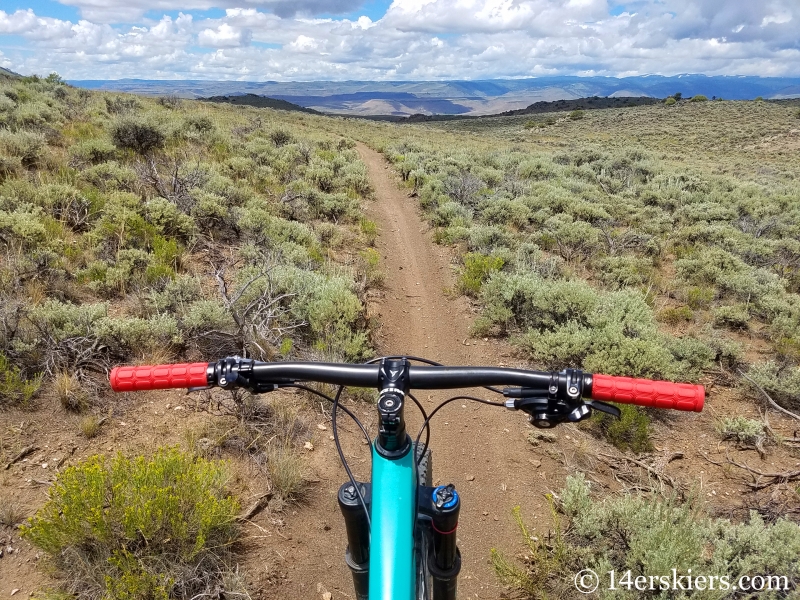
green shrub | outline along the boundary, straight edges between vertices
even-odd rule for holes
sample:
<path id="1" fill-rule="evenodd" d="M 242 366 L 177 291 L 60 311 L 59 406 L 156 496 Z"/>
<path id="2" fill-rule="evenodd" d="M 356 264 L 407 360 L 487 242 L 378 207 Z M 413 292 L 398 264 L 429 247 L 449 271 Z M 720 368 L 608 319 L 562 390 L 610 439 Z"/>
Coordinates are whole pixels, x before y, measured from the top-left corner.
<path id="1" fill-rule="evenodd" d="M 534 120 L 530 119 L 532 120 L 529 120 L 524 123 L 524 127 L 527 129 L 541 128 L 545 128 L 547 125 L 543 122 Z"/>
<path id="2" fill-rule="evenodd" d="M 751 317 L 749 309 L 746 305 L 739 304 L 735 305 L 729 305 L 717 307 L 713 311 L 714 321 L 715 325 L 728 327 L 738 329 L 746 329 Z"/>
<path id="3" fill-rule="evenodd" d="M 715 292 L 713 288 L 703 287 L 691 287 L 686 290 L 686 301 L 689 307 L 695 310 L 708 307 L 715 297 Z"/>
<path id="4" fill-rule="evenodd" d="M 276 147 L 280 147 L 284 146 L 292 141 L 292 136 L 290 132 L 286 130 L 281 128 L 276 128 L 268 134 L 270 139 Z"/>
<path id="5" fill-rule="evenodd" d="M 12 179 L 20 173 L 23 168 L 21 158 L 13 156 L 0 155 L 0 184 L 7 179 Z"/>
<path id="6" fill-rule="evenodd" d="M 223 332 L 234 332 L 236 329 L 236 325 L 229 310 L 224 306 L 215 300 L 196 300 L 186 307 L 182 315 L 182 326 L 191 335 L 195 336 L 202 335 L 211 330 L 217 330 Z"/>
<path id="7" fill-rule="evenodd" d="M 557 176 L 556 167 L 549 161 L 540 159 L 538 160 L 529 160 L 521 162 L 517 169 L 518 176 L 522 178 L 536 181 L 552 179 Z"/>
<path id="8" fill-rule="evenodd" d="M 645 411 L 639 407 L 626 404 L 617 405 L 621 412 L 621 418 L 617 419 L 601 412 L 595 412 L 589 421 L 611 444 L 620 449 L 639 453 L 652 451 L 653 447 L 650 437 L 650 419 Z"/>
<path id="9" fill-rule="evenodd" d="M 602 281 L 613 288 L 620 288 L 632 286 L 639 286 L 647 283 L 651 278 L 654 272 L 652 259 L 645 257 L 640 257 L 632 255 L 622 255 L 606 257 L 597 261 L 597 268 Z"/>
<path id="10" fill-rule="evenodd" d="M 672 325 L 676 325 L 681 322 L 685 322 L 692 321 L 694 317 L 693 311 L 687 306 L 679 306 L 677 307 L 668 307 L 660 311 L 657 316 L 658 320 Z"/>
<path id="11" fill-rule="evenodd" d="M 531 358 L 553 368 L 582 366 L 588 370 L 616 375 L 671 379 L 696 378 L 714 356 L 713 351 L 703 343 L 690 338 L 668 338 L 659 333 L 652 311 L 640 293 L 628 289 L 603 294 L 581 281 L 546 280 L 528 275 L 496 273 L 483 285 L 481 296 L 484 302 L 484 329 L 491 323 L 505 329 L 512 327 L 523 331 L 513 339 L 528 352 Z"/>
<path id="12" fill-rule="evenodd" d="M 119 455 L 111 459 L 97 455 L 61 473 L 50 489 L 48 502 L 22 528 L 22 535 L 46 554 L 62 579 L 64 591 L 77 594 L 81 598 L 149 599 L 154 600 L 185 599 L 219 593 L 228 569 L 226 561 L 238 533 L 235 521 L 238 503 L 224 492 L 225 475 L 222 465 L 171 449 L 161 449 L 154 456 L 129 459 Z"/>
<path id="13" fill-rule="evenodd" d="M 125 117 L 114 123 L 111 128 L 111 137 L 115 147 L 125 150 L 130 150 L 140 154 L 147 154 L 156 149 L 163 147 L 166 141 L 166 135 L 159 125 L 149 120 L 139 117 Z"/>
<path id="14" fill-rule="evenodd" d="M 556 252 L 566 261 L 583 260 L 598 252 L 600 244 L 600 231 L 589 223 L 581 220 L 576 220 L 568 214 L 560 214 L 549 218 L 544 222 L 543 227 L 538 237 L 537 243 L 544 249 Z"/>
<path id="15" fill-rule="evenodd" d="M 530 208 L 520 201 L 501 198 L 496 199 L 492 198 L 485 201 L 478 207 L 480 211 L 481 220 L 485 223 L 492 225 L 510 225 L 523 230 L 529 223 L 532 216 Z"/>
<path id="16" fill-rule="evenodd" d="M 585 110 L 578 109 L 571 111 L 568 116 L 572 120 L 579 120 L 584 118 L 586 113 L 585 114 Z"/>
<path id="17" fill-rule="evenodd" d="M 667 106 L 671 106 L 676 104 L 677 102 L 675 98 L 673 97 L 668 97 L 664 102 L 665 105 Z"/>
<path id="18" fill-rule="evenodd" d="M 49 299 L 40 305 L 32 307 L 28 313 L 29 320 L 43 336 L 59 342 L 72 338 L 76 338 L 92 334 L 98 322 L 107 317 L 108 309 L 108 303 L 85 304 L 74 304 L 61 302 L 55 299 Z"/>
<path id="19" fill-rule="evenodd" d="M 747 371 L 747 375 L 750 379 L 745 378 L 743 382 L 748 390 L 752 397 L 763 400 L 762 392 L 759 387 L 765 391 L 774 401 L 788 409 L 796 412 L 800 407 L 800 367 L 785 365 L 779 365 L 772 361 L 769 361 L 752 365 Z"/>
<path id="20" fill-rule="evenodd" d="M 182 339 L 178 326 L 177 320 L 172 315 L 155 315 L 147 319 L 132 317 L 107 318 L 98 322 L 95 328 L 96 336 L 117 356 L 145 355 L 150 352 L 169 349 L 181 343 Z"/>
<path id="21" fill-rule="evenodd" d="M 116 115 L 123 114 L 135 111 L 140 108 L 140 104 L 135 96 L 114 96 L 112 97 L 105 97 L 105 104 L 107 112 L 112 115 Z"/>
<path id="22" fill-rule="evenodd" d="M 116 162 L 112 161 L 102 163 L 88 168 L 81 172 L 80 177 L 88 183 L 95 186 L 100 190 L 106 192 L 123 191 L 130 192 L 136 190 L 139 183 L 137 174 L 131 169 L 121 165 Z"/>
<path id="23" fill-rule="evenodd" d="M 546 592 L 551 591 L 561 596 L 559 586 L 552 586 L 552 582 L 562 579 L 567 580 L 571 575 L 570 570 L 572 563 L 575 559 L 574 552 L 565 542 L 560 527 L 560 516 L 556 510 L 552 495 L 547 495 L 554 523 L 555 535 L 546 542 L 533 535 L 522 519 L 520 507 L 516 506 L 511 512 L 520 532 L 525 551 L 522 569 L 496 549 L 491 550 L 490 563 L 497 576 L 504 584 L 524 593 L 530 598 L 546 598 Z"/>
<path id="24" fill-rule="evenodd" d="M 795 559 L 800 549 L 800 526 L 782 517 L 768 525 L 758 513 L 751 511 L 748 521 L 738 524 L 722 519 L 709 518 L 694 502 L 680 502 L 675 499 L 649 498 L 638 495 L 614 496 L 599 502 L 591 498 L 589 483 L 582 474 L 569 476 L 561 495 L 563 512 L 572 520 L 572 530 L 567 534 L 568 554 L 575 558 L 572 573 L 584 568 L 591 568 L 604 576 L 611 568 L 621 572 L 631 569 L 631 582 L 639 577 L 659 579 L 676 571 L 679 576 L 688 573 L 727 578 L 732 584 L 745 575 L 750 577 L 775 575 L 786 578 L 790 586 L 789 595 L 796 589 L 800 566 Z M 606 579 L 600 583 L 600 597 L 605 600 L 641 597 L 641 591 L 610 590 Z M 786 597 L 786 590 L 760 591 L 757 597 L 775 599 Z M 695 593 L 681 597 L 725 598 L 731 593 L 719 590 L 710 595 Z M 674 597 L 668 592 L 655 597 Z"/>
<path id="25" fill-rule="evenodd" d="M 139 198 L 129 193 L 118 192 L 110 195 L 107 199 L 102 215 L 95 224 L 91 232 L 91 237 L 96 240 L 99 245 L 106 246 L 109 250 L 108 254 L 113 255 L 122 249 L 133 248 L 144 250 L 149 248 L 153 240 L 158 234 L 158 229 L 144 218 L 143 213 L 144 206 Z"/>
<path id="26" fill-rule="evenodd" d="M 358 360 L 369 356 L 371 352 L 366 335 L 358 325 L 364 317 L 362 303 L 352 289 L 353 284 L 349 277 L 332 275 L 326 276 L 320 273 L 307 271 L 294 267 L 282 266 L 273 270 L 271 277 L 274 284 L 276 293 L 294 294 L 290 316 L 308 325 L 302 331 L 306 332 L 313 348 L 326 356 L 336 359 Z"/>
<path id="27" fill-rule="evenodd" d="M 30 168 L 38 166 L 42 159 L 46 145 L 45 138 L 43 134 L 26 131 L 20 131 L 12 132 L 4 129 L 0 129 L 0 153 L 9 156 L 19 158 L 20 162 L 23 167 Z"/>
<path id="28" fill-rule="evenodd" d="M 671 591 L 653 594 L 653 598 L 728 598 L 731 591 L 720 589 L 720 577 L 733 584 L 741 577 L 776 576 L 788 582 L 789 590 L 758 591 L 758 598 L 775 599 L 792 596 L 800 569 L 795 558 L 800 546 L 800 527 L 783 517 L 768 526 L 756 512 L 751 512 L 748 521 L 740 524 L 707 516 L 695 502 L 627 494 L 595 501 L 590 494 L 590 484 L 582 473 L 567 476 L 566 485 L 559 495 L 561 509 L 571 522 L 566 533 L 561 534 L 559 519 L 555 518 L 555 534 L 548 535 L 548 544 L 540 543 L 523 528 L 525 556 L 521 562 L 497 561 L 497 553 L 493 550 L 491 560 L 499 579 L 527 598 L 573 597 L 575 573 L 590 568 L 600 576 L 597 596 L 605 600 L 623 600 L 643 597 L 641 591 L 620 584 L 620 575 L 630 570 L 630 581 L 659 582 L 675 573 L 685 583 L 687 574 L 713 577 L 718 582 L 713 591 L 706 585 L 703 591 L 693 590 L 675 597 Z M 612 588 L 608 573 L 612 569 L 617 572 L 616 589 Z"/>
<path id="29" fill-rule="evenodd" d="M 44 223 L 44 213 L 40 207 L 27 204 L 22 204 L 12 211 L 6 211 L 0 210 L 0 243 L 8 248 L 29 251 L 44 244 L 47 238 L 47 230 Z"/>
<path id="30" fill-rule="evenodd" d="M 103 163 L 113 158 L 115 151 L 114 145 L 103 139 L 92 138 L 85 140 L 81 140 L 69 149 L 73 164 L 82 165 L 95 165 Z"/>
<path id="31" fill-rule="evenodd" d="M 492 273 L 500 270 L 504 264 L 503 258 L 496 256 L 490 256 L 474 253 L 469 253 L 464 256 L 464 267 L 459 279 L 459 286 L 463 293 L 474 297 L 479 294 L 481 286 L 489 277 Z"/>
<path id="32" fill-rule="evenodd" d="M 178 96 L 174 94 L 170 94 L 168 95 L 160 96 L 157 101 L 159 105 L 169 109 L 173 110 L 177 109 L 181 107 L 183 103 L 182 99 Z"/>
<path id="33" fill-rule="evenodd" d="M 18 406 L 27 407 L 38 392 L 41 386 L 43 375 L 39 374 L 30 379 L 23 377 L 20 369 L 11 363 L 3 354 L 0 354 L 0 408 L 8 406 Z"/>
<path id="34" fill-rule="evenodd" d="M 377 240 L 378 234 L 378 228 L 376 222 L 363 217 L 359 219 L 360 230 L 368 246 L 374 246 Z"/>
<path id="35" fill-rule="evenodd" d="M 759 447 L 763 444 L 767 437 L 767 430 L 763 422 L 740 416 L 735 417 L 726 417 L 717 423 L 716 428 L 719 434 L 725 439 L 732 439 L 740 443 Z"/>
<path id="36" fill-rule="evenodd" d="M 690 102 L 703 102 L 708 101 L 708 98 L 704 95 L 696 95 L 691 98 Z"/>
<path id="37" fill-rule="evenodd" d="M 146 204 L 146 214 L 147 220 L 155 226 L 161 234 L 176 237 L 182 240 L 187 241 L 191 240 L 197 232 L 197 226 L 194 219 L 190 216 L 180 211 L 176 205 L 165 198 L 157 197 L 149 200 Z"/>

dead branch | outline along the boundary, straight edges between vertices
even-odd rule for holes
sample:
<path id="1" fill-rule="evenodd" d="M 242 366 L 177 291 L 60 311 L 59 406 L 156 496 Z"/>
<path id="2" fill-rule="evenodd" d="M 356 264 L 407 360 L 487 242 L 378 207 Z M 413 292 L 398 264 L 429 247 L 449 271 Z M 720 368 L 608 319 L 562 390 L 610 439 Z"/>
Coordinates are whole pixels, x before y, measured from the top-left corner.
<path id="1" fill-rule="evenodd" d="M 178 209 L 187 214 L 191 211 L 195 201 L 190 192 L 194 189 L 202 186 L 207 178 L 206 174 L 197 166 L 192 169 L 183 169 L 183 159 L 175 158 L 170 164 L 163 158 L 156 159 L 153 155 L 149 155 L 142 161 L 138 161 L 135 166 L 139 178 L 153 189 L 159 196 L 168 200 L 176 205 Z M 163 170 L 166 174 L 162 175 Z"/>
<path id="2" fill-rule="evenodd" d="M 289 310 L 283 305 L 296 294 L 284 293 L 275 293 L 269 267 L 254 275 L 232 294 L 224 277 L 225 267 L 214 267 L 214 274 L 223 303 L 234 321 L 238 330 L 235 337 L 241 341 L 243 355 L 247 355 L 248 349 L 255 349 L 264 357 L 270 353 L 259 343 L 263 340 L 276 345 L 289 332 L 306 325 L 304 321 L 288 321 Z M 256 292 L 246 304 L 242 301 L 249 289 L 263 280 L 264 284 L 261 290 Z"/>
<path id="3" fill-rule="evenodd" d="M 11 466 L 28 456 L 39 449 L 38 447 L 34 446 L 28 446 L 19 452 L 16 456 L 12 458 L 10 462 L 5 465 L 4 470 L 8 470 Z"/>
<path id="4" fill-rule="evenodd" d="M 753 483 L 745 483 L 754 491 L 761 490 L 773 485 L 784 483 L 791 481 L 800 480 L 800 470 L 774 473 L 764 472 L 734 460 L 726 453 L 726 460 L 728 464 L 738 467 L 750 473 L 753 479 Z M 726 464 L 713 460 L 706 454 L 702 452 L 697 453 L 709 463 L 725 468 Z M 761 481 L 760 478 L 767 478 L 771 481 Z"/>
<path id="5" fill-rule="evenodd" d="M 773 473 L 767 473 L 751 467 L 745 464 L 739 463 L 727 456 L 726 457 L 729 463 L 734 465 L 749 472 L 753 475 L 754 482 L 746 484 L 753 490 L 760 490 L 775 484 L 785 483 L 791 481 L 800 480 L 800 469 L 792 471 Z M 770 479 L 770 481 L 764 482 L 759 482 L 756 476 Z"/>
<path id="6" fill-rule="evenodd" d="M 800 416 L 793 413 L 782 407 L 773 400 L 765 390 L 750 377 L 741 370 L 738 370 L 739 374 L 746 379 L 752 384 L 759 390 L 760 390 L 767 400 L 774 408 L 787 415 L 797 420 L 800 420 Z"/>
<path id="7" fill-rule="evenodd" d="M 273 491 L 269 491 L 258 498 L 256 500 L 248 509 L 236 517 L 236 521 L 242 522 L 250 520 L 255 515 L 266 507 L 273 496 Z"/>
<path id="8" fill-rule="evenodd" d="M 684 457 L 683 453 L 679 452 L 675 452 L 667 456 L 664 460 L 660 461 L 661 465 L 658 469 L 650 466 L 639 460 L 623 455 L 616 456 L 603 453 L 597 453 L 598 458 L 610 466 L 614 467 L 618 466 L 614 461 L 623 460 L 636 465 L 644 469 L 655 477 L 663 485 L 665 483 L 677 491 L 682 491 L 682 485 L 669 476 L 663 473 L 663 468 L 672 461 Z"/>

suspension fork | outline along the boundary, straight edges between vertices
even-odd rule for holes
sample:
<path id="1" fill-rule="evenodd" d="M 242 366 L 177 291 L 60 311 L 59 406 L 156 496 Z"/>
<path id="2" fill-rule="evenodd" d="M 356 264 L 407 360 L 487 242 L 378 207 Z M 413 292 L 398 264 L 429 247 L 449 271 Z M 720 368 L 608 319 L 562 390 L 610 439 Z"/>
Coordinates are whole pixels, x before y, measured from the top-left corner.
<path id="1" fill-rule="evenodd" d="M 460 498 L 453 485 L 430 487 L 419 486 L 418 512 L 430 519 L 431 546 L 427 557 L 423 557 L 427 562 L 432 579 L 433 600 L 455 600 L 457 592 L 457 578 L 461 568 L 461 556 L 457 544 L 457 530 L 460 507 Z"/>

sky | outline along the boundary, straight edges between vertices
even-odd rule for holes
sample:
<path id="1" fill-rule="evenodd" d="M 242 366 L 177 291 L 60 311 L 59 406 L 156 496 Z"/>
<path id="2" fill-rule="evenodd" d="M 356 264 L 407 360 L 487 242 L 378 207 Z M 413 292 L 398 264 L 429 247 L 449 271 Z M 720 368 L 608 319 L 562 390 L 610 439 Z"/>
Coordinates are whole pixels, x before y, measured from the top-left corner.
<path id="1" fill-rule="evenodd" d="M 181 79 L 278 81 L 349 80 L 467 80 L 564 75 L 596 75 L 619 76 L 695 73 L 714 75 L 800 76 L 800 0 L 199 0 L 1 0 L 0 5 L 0 66 L 25 74 L 59 73 L 65 79 Z"/>

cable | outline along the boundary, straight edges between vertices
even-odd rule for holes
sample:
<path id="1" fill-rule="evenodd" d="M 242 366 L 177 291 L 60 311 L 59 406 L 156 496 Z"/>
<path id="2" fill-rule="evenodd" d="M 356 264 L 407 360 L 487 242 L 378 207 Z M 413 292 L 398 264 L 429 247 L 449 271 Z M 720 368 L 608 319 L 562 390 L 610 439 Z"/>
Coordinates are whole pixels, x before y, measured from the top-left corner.
<path id="1" fill-rule="evenodd" d="M 343 411 L 358 425 L 365 437 L 367 443 L 371 445 L 371 439 L 367 430 L 355 415 L 355 414 L 346 407 L 339 404 L 339 408 Z M 334 399 L 327 395 L 307 386 L 300 384 L 288 384 L 286 385 L 282 384 L 281 387 L 290 387 L 302 389 L 317 395 L 333 403 L 334 403 Z"/>
<path id="2" fill-rule="evenodd" d="M 357 496 L 365 514 L 369 530 L 371 531 L 371 521 L 369 512 L 359 486 L 350 468 L 344 455 L 338 435 L 337 420 L 337 415 L 339 407 L 349 416 L 353 419 L 360 428 L 364 434 L 370 447 L 370 458 L 372 455 L 372 444 L 366 429 L 354 414 L 347 408 L 339 404 L 339 399 L 345 386 L 339 386 L 336 396 L 332 398 L 323 393 L 306 386 L 299 384 L 292 384 L 284 387 L 294 387 L 306 390 L 332 402 L 332 431 L 336 448 L 343 466 L 351 483 L 356 491 Z"/>
<path id="3" fill-rule="evenodd" d="M 505 403 L 494 402 L 479 398 L 470 396 L 455 396 L 446 400 L 437 406 L 426 419 L 420 429 L 416 439 L 416 445 L 418 445 L 424 429 L 429 426 L 429 422 L 438 411 L 446 405 L 456 400 L 469 400 L 492 406 L 505 407 Z M 427 442 L 424 449 L 424 451 L 427 451 Z"/>
<path id="4" fill-rule="evenodd" d="M 414 395 L 409 392 L 408 395 L 417 406 L 419 409 L 422 415 L 424 423 L 428 423 L 428 416 L 425 410 L 421 404 Z M 424 448 L 427 450 L 430 438 L 430 425 L 423 425 L 423 427 L 426 431 L 426 435 L 425 444 Z M 416 463 L 418 467 L 421 463 L 424 456 L 424 452 L 416 457 Z"/>
<path id="5" fill-rule="evenodd" d="M 365 514 L 369 531 L 371 532 L 371 521 L 369 512 L 359 486 L 347 462 L 342 449 L 338 435 L 337 422 L 337 414 L 339 406 L 339 399 L 345 386 L 340 386 L 334 399 L 332 411 L 332 427 L 335 445 L 341 461 L 352 484 L 356 491 L 357 495 Z M 370 440 L 370 458 L 372 455 L 372 445 Z"/>

